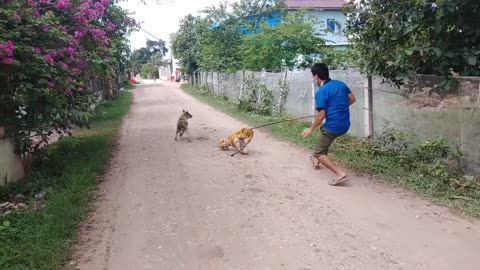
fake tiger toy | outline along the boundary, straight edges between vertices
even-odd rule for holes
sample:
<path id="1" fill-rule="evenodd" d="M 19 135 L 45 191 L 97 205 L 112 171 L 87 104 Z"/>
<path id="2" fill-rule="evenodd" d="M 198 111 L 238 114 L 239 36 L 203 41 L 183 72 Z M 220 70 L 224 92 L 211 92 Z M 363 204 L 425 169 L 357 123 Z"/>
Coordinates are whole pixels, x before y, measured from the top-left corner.
<path id="1" fill-rule="evenodd" d="M 253 139 L 254 133 L 252 128 L 242 128 L 227 138 L 223 138 L 219 140 L 219 146 L 221 150 L 228 150 L 230 146 L 232 146 L 236 148 L 239 153 L 243 154 L 247 154 L 245 150 L 246 147 L 251 141 Z"/>

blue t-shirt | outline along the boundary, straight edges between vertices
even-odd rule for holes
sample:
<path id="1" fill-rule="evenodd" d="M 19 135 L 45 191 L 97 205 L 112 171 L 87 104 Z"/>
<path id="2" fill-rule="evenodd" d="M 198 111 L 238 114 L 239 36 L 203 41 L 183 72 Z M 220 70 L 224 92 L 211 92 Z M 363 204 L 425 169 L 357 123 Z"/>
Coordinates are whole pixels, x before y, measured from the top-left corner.
<path id="1" fill-rule="evenodd" d="M 320 87 L 316 93 L 316 111 L 325 110 L 326 116 L 325 115 L 326 120 L 323 127 L 328 131 L 339 136 L 345 134 L 349 130 L 350 126 L 349 100 L 348 96 L 351 92 L 348 86 L 343 82 L 336 80 L 330 80 Z"/>

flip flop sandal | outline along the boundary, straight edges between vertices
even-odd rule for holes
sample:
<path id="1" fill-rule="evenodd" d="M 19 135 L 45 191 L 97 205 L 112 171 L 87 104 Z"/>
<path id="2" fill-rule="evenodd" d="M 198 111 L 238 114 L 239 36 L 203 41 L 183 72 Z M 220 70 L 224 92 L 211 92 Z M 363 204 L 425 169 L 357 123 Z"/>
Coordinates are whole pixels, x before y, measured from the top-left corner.
<path id="1" fill-rule="evenodd" d="M 311 158 L 310 159 L 313 165 L 315 170 L 319 170 L 321 169 L 320 164 L 320 163 L 313 155 L 309 157 Z M 315 163 L 315 159 L 316 159 L 318 163 L 316 165 Z"/>
<path id="2" fill-rule="evenodd" d="M 348 180 L 347 176 L 345 176 L 339 179 L 337 179 L 335 178 L 330 180 L 328 184 L 332 186 L 335 186 L 345 182 Z"/>

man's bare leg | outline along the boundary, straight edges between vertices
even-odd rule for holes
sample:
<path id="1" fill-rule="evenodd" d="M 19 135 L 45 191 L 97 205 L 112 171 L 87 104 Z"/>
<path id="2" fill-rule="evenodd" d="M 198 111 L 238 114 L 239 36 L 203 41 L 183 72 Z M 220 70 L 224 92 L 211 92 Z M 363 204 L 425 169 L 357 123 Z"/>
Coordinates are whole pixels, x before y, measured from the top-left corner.
<path id="1" fill-rule="evenodd" d="M 310 155 L 310 159 L 312 163 L 312 166 L 313 164 L 315 170 L 319 170 L 323 168 L 320 167 L 320 162 L 317 156 L 316 158 L 313 154 L 311 157 Z"/>
<path id="2" fill-rule="evenodd" d="M 334 185 L 345 181 L 347 176 L 346 173 L 341 170 L 334 164 L 332 160 L 330 160 L 328 156 L 324 155 L 320 155 L 320 156 L 318 159 L 322 165 L 323 165 L 328 169 L 330 170 L 337 176 L 331 184 L 335 184 Z"/>

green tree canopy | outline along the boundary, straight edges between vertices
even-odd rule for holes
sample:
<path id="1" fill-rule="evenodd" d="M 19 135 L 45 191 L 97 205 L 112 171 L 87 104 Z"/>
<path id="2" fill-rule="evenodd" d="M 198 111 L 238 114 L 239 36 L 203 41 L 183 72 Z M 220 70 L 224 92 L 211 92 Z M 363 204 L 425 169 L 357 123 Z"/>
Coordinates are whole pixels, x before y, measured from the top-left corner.
<path id="1" fill-rule="evenodd" d="M 347 27 L 351 41 L 360 58 L 360 63 L 365 72 L 370 74 L 379 75 L 398 85 L 402 83 L 404 78 L 410 73 L 434 74 L 444 76 L 450 76 L 452 71 L 468 76 L 480 76 L 480 0 L 426 0 L 404 1 L 360 0 L 350 3 L 346 11 L 349 18 Z"/>
<path id="2" fill-rule="evenodd" d="M 325 40 L 315 35 L 313 25 L 303 21 L 303 13 L 299 12 L 286 16 L 283 23 L 276 27 L 270 27 L 263 22 L 260 33 L 249 35 L 244 37 L 240 47 L 240 51 L 242 56 L 242 64 L 244 68 L 252 70 L 260 70 L 264 68 L 272 70 L 286 68 L 300 68 L 312 65 L 315 56 L 321 55 L 325 48 Z"/>

